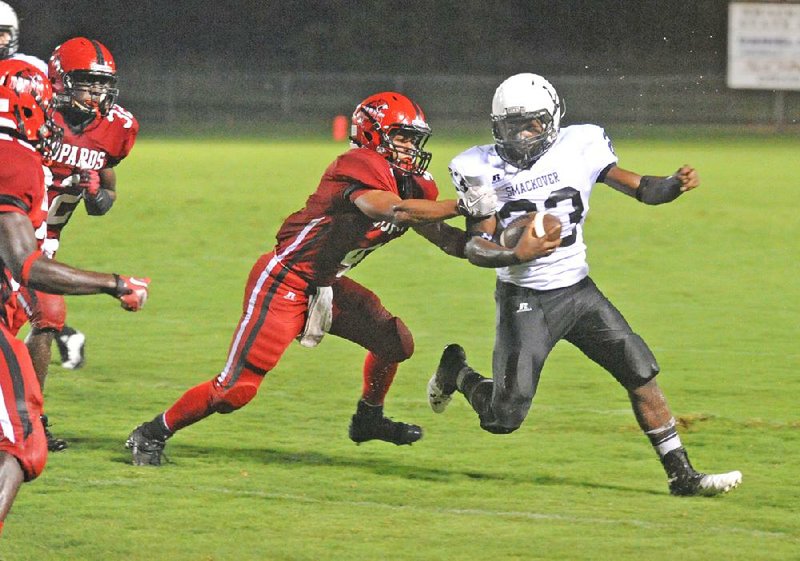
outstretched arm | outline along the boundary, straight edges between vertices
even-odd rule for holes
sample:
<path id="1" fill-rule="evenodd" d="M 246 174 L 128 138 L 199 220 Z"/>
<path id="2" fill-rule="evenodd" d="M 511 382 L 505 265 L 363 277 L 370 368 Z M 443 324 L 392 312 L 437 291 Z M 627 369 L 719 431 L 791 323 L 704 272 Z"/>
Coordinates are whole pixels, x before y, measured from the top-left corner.
<path id="1" fill-rule="evenodd" d="M 467 241 L 467 236 L 465 231 L 450 225 L 444 222 L 435 222 L 437 223 L 426 224 L 413 226 L 414 230 L 423 237 L 438 247 L 447 254 L 459 258 L 465 258 L 465 245 Z"/>
<path id="2" fill-rule="evenodd" d="M 455 200 L 432 201 L 421 199 L 402 199 L 394 193 L 374 189 L 370 189 L 355 199 L 354 204 L 366 215 L 375 220 L 387 221 L 399 226 L 413 226 L 445 220 L 458 215 Z"/>
<path id="3" fill-rule="evenodd" d="M 0 212 L 0 259 L 11 272 L 14 278 L 23 284 L 47 293 L 81 295 L 105 293 L 120 299 L 124 308 L 133 311 L 137 310 L 146 302 L 149 279 L 136 279 L 117 275 L 81 270 L 45 257 L 38 249 L 32 225 L 27 216 L 16 212 Z"/>
<path id="4" fill-rule="evenodd" d="M 471 217 L 485 217 L 493 214 L 498 200 L 492 187 L 477 187 L 469 191 L 468 196 L 460 193 L 458 200 L 449 200 L 434 201 L 423 199 L 402 199 L 394 193 L 378 190 L 369 190 L 358 197 L 355 201 L 356 206 L 366 215 L 376 220 L 389 221 L 398 226 L 414 226 L 439 222 L 460 215 Z"/>
<path id="5" fill-rule="evenodd" d="M 682 194 L 699 186 L 699 177 L 696 170 L 689 165 L 685 165 L 680 168 L 672 175 L 668 177 L 656 176 L 642 176 L 631 171 L 619 167 L 615 165 L 608 170 L 602 182 L 623 193 L 635 198 L 644 204 L 655 205 L 671 202 Z"/>

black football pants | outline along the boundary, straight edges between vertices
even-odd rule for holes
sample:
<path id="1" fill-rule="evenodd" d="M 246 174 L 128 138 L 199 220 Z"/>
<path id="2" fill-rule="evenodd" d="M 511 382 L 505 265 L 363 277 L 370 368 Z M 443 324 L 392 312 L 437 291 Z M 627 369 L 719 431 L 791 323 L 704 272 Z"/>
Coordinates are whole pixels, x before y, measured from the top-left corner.
<path id="1" fill-rule="evenodd" d="M 573 344 L 592 360 L 607 370 L 625 389 L 635 389 L 654 377 L 659 371 L 656 359 L 646 344 L 631 328 L 622 315 L 600 291 L 591 279 L 587 277 L 574 285 L 554 290 L 538 291 L 498 281 L 495 292 L 496 308 L 496 336 L 493 357 L 493 380 L 492 397 L 479 413 L 482 427 L 493 432 L 511 432 L 522 424 L 530 408 L 545 360 L 557 342 L 563 339 Z"/>

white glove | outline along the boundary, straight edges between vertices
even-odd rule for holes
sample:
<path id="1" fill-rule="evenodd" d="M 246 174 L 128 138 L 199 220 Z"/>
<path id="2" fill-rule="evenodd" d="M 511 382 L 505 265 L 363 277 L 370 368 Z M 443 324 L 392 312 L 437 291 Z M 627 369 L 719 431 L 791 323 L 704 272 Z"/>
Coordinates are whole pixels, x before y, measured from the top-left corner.
<path id="1" fill-rule="evenodd" d="M 470 177 L 462 174 L 451 168 L 451 177 L 456 188 L 458 200 L 457 204 L 459 212 L 463 215 L 478 218 L 484 218 L 494 214 L 498 206 L 498 199 L 490 178 L 479 176 Z"/>

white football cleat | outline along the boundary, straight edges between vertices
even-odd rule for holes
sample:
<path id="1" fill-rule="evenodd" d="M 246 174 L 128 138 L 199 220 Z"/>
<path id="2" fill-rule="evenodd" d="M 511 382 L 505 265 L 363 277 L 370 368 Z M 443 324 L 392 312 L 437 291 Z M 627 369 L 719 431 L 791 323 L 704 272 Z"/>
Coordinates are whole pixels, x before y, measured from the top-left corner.
<path id="1" fill-rule="evenodd" d="M 726 493 L 732 490 L 740 485 L 742 481 L 742 474 L 739 470 L 720 474 L 705 474 L 699 473 L 690 478 L 677 478 L 669 482 L 670 490 L 671 494 L 683 496 L 713 496 Z"/>
<path id="2" fill-rule="evenodd" d="M 449 344 L 445 348 L 441 356 L 437 370 L 430 379 L 427 386 L 429 404 L 434 413 L 443 413 L 450 401 L 453 394 L 457 389 L 457 378 L 461 370 L 467 366 L 464 348 L 457 344 Z"/>
<path id="3" fill-rule="evenodd" d="M 742 474 L 739 470 L 721 474 L 707 474 L 702 476 L 697 485 L 697 494 L 707 496 L 711 496 L 726 493 L 732 490 L 742 483 Z"/>
<path id="4" fill-rule="evenodd" d="M 452 394 L 446 394 L 437 383 L 437 377 L 435 373 L 430 379 L 427 386 L 428 398 L 429 404 L 434 413 L 441 413 L 445 410 L 452 398 Z"/>

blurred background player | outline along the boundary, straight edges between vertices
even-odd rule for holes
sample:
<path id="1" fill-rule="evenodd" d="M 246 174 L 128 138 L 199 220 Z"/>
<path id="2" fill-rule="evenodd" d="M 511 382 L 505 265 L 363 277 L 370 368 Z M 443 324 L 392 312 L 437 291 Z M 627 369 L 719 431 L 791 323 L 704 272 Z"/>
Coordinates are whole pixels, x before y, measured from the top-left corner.
<path id="1" fill-rule="evenodd" d="M 563 107 L 555 88 L 541 76 L 527 73 L 510 77 L 497 88 L 491 107 L 494 144 L 472 147 L 454 158 L 450 165 L 451 176 L 459 192 L 474 185 L 493 185 L 500 203 L 495 214 L 483 220 L 468 220 L 468 231 L 473 234 L 464 251 L 474 265 L 496 268 L 496 337 L 492 363 L 493 379 L 485 378 L 467 366 L 465 352 L 457 343 L 447 346 L 428 388 L 430 406 L 437 413 L 443 412 L 455 391 L 461 391 L 478 414 L 482 429 L 495 434 L 507 434 L 519 428 L 529 412 L 545 360 L 559 339 L 567 340 L 610 373 L 626 390 L 639 425 L 656 451 L 667 474 L 670 492 L 675 495 L 713 495 L 726 492 L 740 484 L 741 472 L 705 475 L 693 469 L 677 432 L 675 419 L 655 378 L 660 369 L 649 347 L 590 279 L 582 230 L 593 185 L 599 181 L 650 206 L 669 202 L 700 185 L 695 169 L 685 165 L 670 177 L 642 176 L 617 166 L 618 159 L 604 130 L 596 125 L 576 125 L 559 129 Z M 515 248 L 503 248 L 491 241 L 495 231 L 509 224 L 514 218 L 532 211 L 546 211 L 562 220 L 561 240 L 533 239 L 529 228 Z"/>
<path id="2" fill-rule="evenodd" d="M 47 74 L 47 64 L 39 58 L 29 55 L 22 54 L 18 52 L 19 40 L 19 23 L 17 15 L 11 6 L 4 2 L 0 1 L 0 60 L 9 59 L 22 60 L 31 64 L 43 73 Z"/>
<path id="3" fill-rule="evenodd" d="M 0 86 L 0 263 L 3 273 L 0 279 L 0 378 L 0 467 L 0 531 L 22 483 L 36 478 L 46 466 L 47 442 L 41 418 L 43 403 L 41 388 L 26 347 L 16 336 L 25 316 L 17 312 L 19 303 L 14 290 L 17 286 L 28 287 L 34 292 L 45 291 L 61 294 L 109 294 L 121 300 L 123 308 L 132 311 L 140 309 L 147 297 L 149 279 L 139 279 L 76 269 L 43 256 L 35 232 L 44 222 L 46 215 L 43 157 L 48 159 L 59 147 L 60 130 L 47 116 L 52 93 L 48 82 L 31 67 L 32 73 L 15 75 L 12 87 Z"/>
<path id="4" fill-rule="evenodd" d="M 217 376 L 185 392 L 169 409 L 133 430 L 126 443 L 135 465 L 160 465 L 165 442 L 174 433 L 215 413 L 230 413 L 252 401 L 266 374 L 276 366 L 286 348 L 297 338 L 306 346 L 315 346 L 326 332 L 356 343 L 368 351 L 363 367 L 362 393 L 349 428 L 349 436 L 356 444 L 375 439 L 402 445 L 411 444 L 423 436 L 420 426 L 391 420 L 384 416 L 383 403 L 400 363 L 413 355 L 413 337 L 403 321 L 389 312 L 374 293 L 344 275 L 380 246 L 398 238 L 411 228 L 449 254 L 463 258 L 464 232 L 440 222 L 459 214 L 456 200 L 436 201 L 439 189 L 426 170 L 432 154 L 423 150 L 431 132 L 421 108 L 405 96 L 390 91 L 371 96 L 358 105 L 352 117 L 351 139 L 354 147 L 331 163 L 304 207 L 287 218 L 278 231 L 275 249 L 261 256 L 252 268 L 245 290 L 242 316 L 235 331 L 225 366 Z M 496 199 L 489 188 L 461 206 L 461 211 L 482 216 L 493 210 Z"/>
<path id="5" fill-rule="evenodd" d="M 116 199 L 116 175 L 114 167 L 128 155 L 135 143 L 139 126 L 134 116 L 115 103 L 118 94 L 116 62 L 108 49 L 98 41 L 77 36 L 56 47 L 49 61 L 49 77 L 54 89 L 55 121 L 64 130 L 62 146 L 49 165 L 53 179 L 48 188 L 47 232 L 42 247 L 47 256 L 54 257 L 58 249 L 62 231 L 81 201 L 90 216 L 104 216 L 112 207 Z M 60 351 L 63 367 L 73 369 L 83 366 L 85 335 L 65 325 L 66 305 L 62 295 L 41 294 L 37 302 L 38 308 L 37 318 L 26 340 L 37 374 L 43 389 L 51 358 L 51 348 L 54 338 Z M 48 442 L 50 451 L 64 450 L 68 445 L 64 439 L 53 437 L 48 427 Z"/>
<path id="6" fill-rule="evenodd" d="M 19 33 L 18 19 L 13 9 L 6 2 L 0 2 L 0 60 L 11 60 L 22 61 L 32 65 L 47 76 L 49 65 L 37 57 L 18 53 Z M 79 331 L 73 328 L 64 326 L 59 332 L 56 338 L 62 360 L 62 366 L 69 369 L 79 368 L 83 363 L 85 336 Z M 48 431 L 48 436 L 55 450 L 65 443 L 51 437 Z M 50 184 L 51 176 L 47 173 L 46 180 Z M 47 422 L 45 418 L 45 426 L 47 429 Z"/>
<path id="7" fill-rule="evenodd" d="M 52 99 L 52 89 L 49 79 L 33 65 L 23 59 L 13 58 L 0 59 L 0 86 L 4 86 L 21 93 L 33 93 L 37 99 Z M 22 316 L 16 320 L 21 326 L 29 320 L 33 331 L 44 321 L 52 322 L 52 316 L 57 315 L 63 320 L 63 311 L 59 314 L 46 314 L 42 312 L 43 308 L 40 303 L 54 302 L 52 298 L 41 300 L 36 292 L 25 287 L 19 287 L 12 279 L 11 284 L 15 291 L 15 295 L 19 302 L 17 313 Z M 62 441 L 53 437 L 49 430 L 47 414 L 42 413 L 42 420 L 49 450 L 61 450 L 67 445 Z M 40 248 L 46 235 L 46 222 L 36 229 L 35 235 L 40 246 Z M 62 135 L 62 129 L 53 123 L 48 123 L 53 131 L 57 131 L 57 140 L 52 138 L 47 141 L 60 146 Z M 44 186 L 49 185 L 52 181 L 52 174 L 47 166 L 43 166 Z M 52 103 L 48 100 L 46 116 L 48 120 L 52 118 Z M 48 149 L 48 162 L 54 150 Z M 45 197 L 45 214 L 47 209 L 47 202 Z"/>

